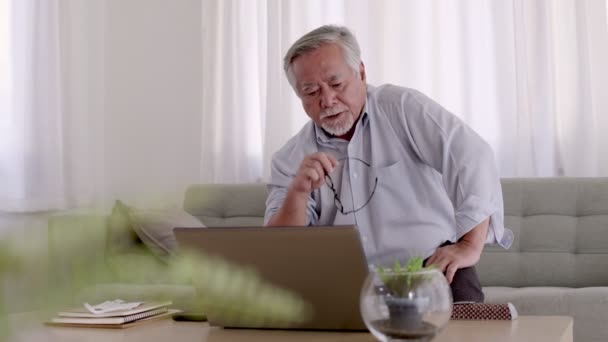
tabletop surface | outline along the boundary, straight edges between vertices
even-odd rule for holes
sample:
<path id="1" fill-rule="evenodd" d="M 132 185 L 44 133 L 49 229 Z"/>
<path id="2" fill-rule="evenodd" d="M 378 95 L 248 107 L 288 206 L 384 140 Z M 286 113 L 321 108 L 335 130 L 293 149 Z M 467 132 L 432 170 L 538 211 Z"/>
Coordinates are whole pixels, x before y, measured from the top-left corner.
<path id="1" fill-rule="evenodd" d="M 254 342 L 295 341 L 330 342 L 328 341 L 371 342 L 376 341 L 370 333 L 295 331 L 237 329 L 226 329 L 211 327 L 206 323 L 188 322 L 176 322 L 171 319 L 156 321 L 125 329 L 73 328 L 44 326 L 37 316 L 34 320 L 30 314 L 11 315 L 10 324 L 13 333 L 7 340 L 11 342 L 24 341 L 83 341 L 87 342 L 106 341 L 154 342 L 152 341 L 217 342 L 250 341 Z M 438 342 L 468 342 L 483 341 L 506 342 L 510 341 L 561 342 L 572 342 L 573 318 L 566 316 L 521 316 L 515 321 L 451 321 L 447 326 L 433 341 Z"/>

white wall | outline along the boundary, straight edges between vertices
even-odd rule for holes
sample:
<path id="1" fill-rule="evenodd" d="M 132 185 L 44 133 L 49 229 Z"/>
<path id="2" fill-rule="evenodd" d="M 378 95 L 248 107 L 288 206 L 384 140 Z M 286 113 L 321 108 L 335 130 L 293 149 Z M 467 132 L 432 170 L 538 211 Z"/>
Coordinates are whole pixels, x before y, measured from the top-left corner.
<path id="1" fill-rule="evenodd" d="M 179 204 L 185 187 L 200 178 L 202 91 L 201 4 L 199 0 L 98 0 L 94 1 L 64 0 L 62 4 L 62 51 L 66 120 L 65 146 L 68 165 L 65 169 L 71 171 L 68 193 L 78 194 L 77 207 L 104 206 L 119 198 L 132 205 L 142 205 L 145 198 L 170 193 L 170 201 Z"/>
<path id="2" fill-rule="evenodd" d="M 150 192 L 149 185 L 154 183 L 156 192 L 175 192 L 180 198 L 184 187 L 199 180 L 200 171 L 201 137 L 202 84 L 201 5 L 199 0 L 170 1 L 166 0 L 108 0 L 106 12 L 105 63 L 105 176 L 108 181 L 107 188 L 110 194 L 129 196 Z"/>

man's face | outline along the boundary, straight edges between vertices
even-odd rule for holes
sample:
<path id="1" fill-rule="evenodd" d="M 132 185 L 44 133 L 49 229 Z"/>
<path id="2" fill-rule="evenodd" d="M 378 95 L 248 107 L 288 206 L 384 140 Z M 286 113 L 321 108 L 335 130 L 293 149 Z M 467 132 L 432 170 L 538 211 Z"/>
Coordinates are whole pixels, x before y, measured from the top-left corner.
<path id="1" fill-rule="evenodd" d="M 334 136 L 350 139 L 355 124 L 361 112 L 366 100 L 366 86 L 364 65 L 360 64 L 358 72 L 354 72 L 345 61 L 342 50 L 337 44 L 326 44 L 315 50 L 300 56 L 293 60 L 291 70 L 294 76 L 296 93 L 301 100 L 305 111 L 312 120 L 330 134 Z"/>

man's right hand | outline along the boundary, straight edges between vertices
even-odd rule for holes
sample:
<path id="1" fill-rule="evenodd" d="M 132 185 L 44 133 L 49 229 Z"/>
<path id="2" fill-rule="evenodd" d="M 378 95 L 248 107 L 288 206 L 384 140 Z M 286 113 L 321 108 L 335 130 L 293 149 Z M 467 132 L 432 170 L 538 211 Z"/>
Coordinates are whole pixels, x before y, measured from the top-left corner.
<path id="1" fill-rule="evenodd" d="M 326 174 L 332 172 L 338 164 L 337 159 L 329 154 L 321 152 L 308 155 L 303 159 L 297 172 L 289 187 L 286 197 L 282 205 L 266 224 L 269 226 L 302 226 L 306 224 L 306 207 L 309 196 L 312 191 L 319 188 L 323 185 Z"/>
<path id="2" fill-rule="evenodd" d="M 312 191 L 321 187 L 324 183 L 325 175 L 333 171 L 338 164 L 337 159 L 332 155 L 322 152 L 318 152 L 307 156 L 306 156 L 301 163 L 295 177 L 290 186 L 290 191 L 295 194 L 308 196 Z"/>

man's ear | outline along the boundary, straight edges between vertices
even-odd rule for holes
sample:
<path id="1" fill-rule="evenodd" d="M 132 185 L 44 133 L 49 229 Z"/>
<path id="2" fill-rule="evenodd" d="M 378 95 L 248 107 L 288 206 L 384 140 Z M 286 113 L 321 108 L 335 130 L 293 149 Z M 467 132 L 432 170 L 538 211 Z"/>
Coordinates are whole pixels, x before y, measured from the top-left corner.
<path id="1" fill-rule="evenodd" d="M 366 80 L 366 76 L 364 63 L 361 60 L 359 67 L 359 74 L 361 78 L 361 80 L 365 82 Z"/>

